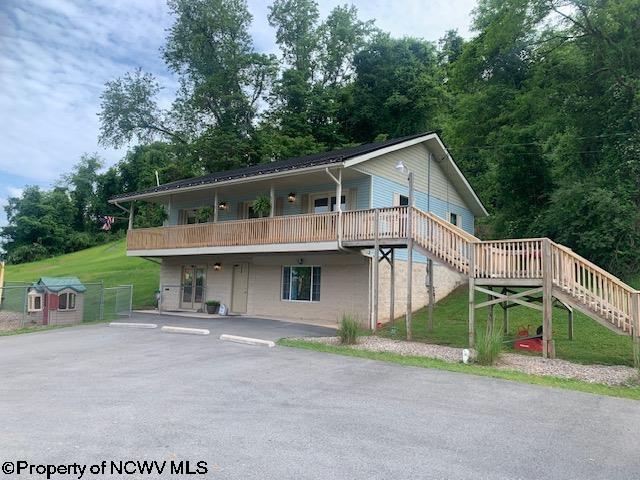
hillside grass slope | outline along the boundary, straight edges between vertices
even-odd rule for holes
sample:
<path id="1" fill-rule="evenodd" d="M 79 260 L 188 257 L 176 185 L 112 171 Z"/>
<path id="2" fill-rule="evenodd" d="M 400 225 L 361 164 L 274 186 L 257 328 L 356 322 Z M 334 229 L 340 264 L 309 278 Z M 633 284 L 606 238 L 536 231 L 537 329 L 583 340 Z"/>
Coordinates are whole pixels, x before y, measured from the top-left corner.
<path id="1" fill-rule="evenodd" d="M 159 265 L 151 261 L 133 257 L 127 257 L 125 251 L 125 240 L 120 240 L 84 250 L 39 261 L 15 265 L 6 265 L 5 282 L 31 282 L 36 281 L 43 276 L 78 276 L 82 282 L 103 282 L 105 287 L 109 287 L 129 284 L 134 286 L 134 295 L 133 304 L 134 308 L 140 308 L 152 306 L 154 302 L 154 294 L 159 284 Z"/>

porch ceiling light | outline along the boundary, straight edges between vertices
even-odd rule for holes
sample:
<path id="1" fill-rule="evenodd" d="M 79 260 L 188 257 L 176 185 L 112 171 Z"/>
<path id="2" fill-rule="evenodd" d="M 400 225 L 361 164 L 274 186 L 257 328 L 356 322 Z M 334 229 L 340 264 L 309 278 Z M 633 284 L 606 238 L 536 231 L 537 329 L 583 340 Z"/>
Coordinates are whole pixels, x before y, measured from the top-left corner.
<path id="1" fill-rule="evenodd" d="M 226 210 L 228 209 L 228 205 L 227 202 L 223 201 L 221 202 L 219 202 L 218 207 L 219 210 Z"/>
<path id="2" fill-rule="evenodd" d="M 290 203 L 294 203 L 296 200 L 296 193 L 294 192 L 292 192 L 288 194 L 288 202 Z"/>
<path id="3" fill-rule="evenodd" d="M 213 267 L 215 271 L 220 271 L 222 266 L 221 267 L 221 263 L 215 263 Z"/>

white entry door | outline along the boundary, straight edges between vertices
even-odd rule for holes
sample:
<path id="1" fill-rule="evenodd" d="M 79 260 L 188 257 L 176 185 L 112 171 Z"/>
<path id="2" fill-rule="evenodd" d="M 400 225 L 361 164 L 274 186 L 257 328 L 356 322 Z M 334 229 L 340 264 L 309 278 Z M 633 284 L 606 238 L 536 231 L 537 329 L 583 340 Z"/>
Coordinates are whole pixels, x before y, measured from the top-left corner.
<path id="1" fill-rule="evenodd" d="M 247 309 L 248 281 L 248 263 L 239 263 L 233 265 L 233 277 L 232 292 L 231 311 L 235 313 L 246 313 Z"/>

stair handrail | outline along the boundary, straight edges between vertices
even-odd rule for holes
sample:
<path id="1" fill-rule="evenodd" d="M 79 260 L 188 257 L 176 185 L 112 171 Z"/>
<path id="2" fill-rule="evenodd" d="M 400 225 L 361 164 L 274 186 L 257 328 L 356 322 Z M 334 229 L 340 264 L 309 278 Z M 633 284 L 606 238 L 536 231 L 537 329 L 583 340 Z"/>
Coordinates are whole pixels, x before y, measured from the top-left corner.
<path id="1" fill-rule="evenodd" d="M 635 289 L 619 278 L 580 255 L 568 247 L 553 241 L 549 239 L 551 246 L 563 251 L 577 260 L 583 263 L 601 275 L 608 278 L 610 280 L 626 290 L 630 293 L 640 293 L 640 290 Z"/>
<path id="2" fill-rule="evenodd" d="M 478 238 L 459 227 L 443 219 L 437 215 L 431 212 L 427 212 L 420 209 L 414 206 L 413 211 L 415 214 L 422 215 L 431 219 L 441 227 L 459 236 L 463 237 L 467 242 L 472 243 L 478 242 L 482 241 Z"/>

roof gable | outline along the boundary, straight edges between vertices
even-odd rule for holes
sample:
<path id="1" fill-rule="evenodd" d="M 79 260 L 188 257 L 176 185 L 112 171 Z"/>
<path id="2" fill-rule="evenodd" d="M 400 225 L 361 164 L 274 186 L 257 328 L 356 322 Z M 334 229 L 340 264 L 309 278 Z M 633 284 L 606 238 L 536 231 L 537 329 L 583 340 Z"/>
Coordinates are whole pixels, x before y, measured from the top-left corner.
<path id="1" fill-rule="evenodd" d="M 65 289 L 70 289 L 75 291 L 81 293 L 86 291 L 86 286 L 80 281 L 78 277 L 72 276 L 67 277 L 42 277 L 32 285 L 37 289 L 42 291 L 43 287 L 52 292 L 59 292 Z"/>

